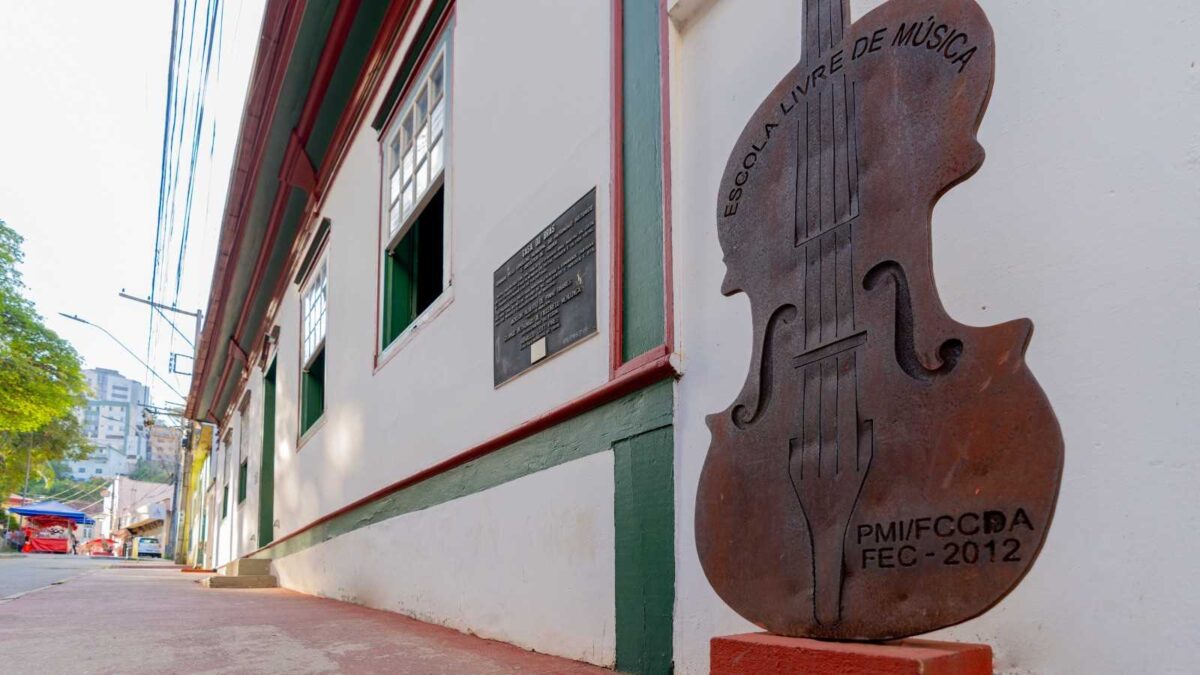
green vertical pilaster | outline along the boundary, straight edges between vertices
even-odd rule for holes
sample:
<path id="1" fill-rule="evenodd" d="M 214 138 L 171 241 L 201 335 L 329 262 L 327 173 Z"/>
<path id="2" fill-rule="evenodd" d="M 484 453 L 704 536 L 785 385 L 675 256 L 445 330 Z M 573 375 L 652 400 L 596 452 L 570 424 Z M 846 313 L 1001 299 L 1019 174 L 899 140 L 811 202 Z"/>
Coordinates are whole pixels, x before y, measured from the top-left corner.
<path id="1" fill-rule="evenodd" d="M 675 593 L 674 536 L 673 428 L 668 426 L 614 443 L 615 497 L 615 526 L 616 666 L 618 671 L 646 675 L 670 674 L 672 668 L 673 613 Z"/>
<path id="2" fill-rule="evenodd" d="M 272 542 L 274 533 L 273 524 L 273 497 L 275 441 L 276 385 L 276 363 L 272 362 L 264 378 L 263 391 L 263 430 L 259 479 L 258 546 L 264 546 Z"/>
<path id="3" fill-rule="evenodd" d="M 663 344 L 665 338 L 663 273 L 663 170 L 660 11 L 659 2 L 647 0 L 623 2 L 622 40 L 623 184 L 623 333 L 622 356 L 627 361 Z"/>

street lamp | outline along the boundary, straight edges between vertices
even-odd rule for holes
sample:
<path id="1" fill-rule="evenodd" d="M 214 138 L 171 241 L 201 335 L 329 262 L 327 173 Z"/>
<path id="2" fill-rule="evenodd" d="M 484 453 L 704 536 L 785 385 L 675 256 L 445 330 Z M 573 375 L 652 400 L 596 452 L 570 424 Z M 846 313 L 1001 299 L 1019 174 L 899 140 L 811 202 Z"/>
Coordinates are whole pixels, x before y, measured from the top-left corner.
<path id="1" fill-rule="evenodd" d="M 75 321 L 97 328 L 114 341 L 148 370 L 153 375 L 179 397 L 186 399 L 187 397 L 179 391 L 160 375 L 147 363 L 139 357 L 129 348 L 111 333 L 101 326 L 86 320 L 76 315 L 71 315 L 60 312 L 60 316 Z"/>

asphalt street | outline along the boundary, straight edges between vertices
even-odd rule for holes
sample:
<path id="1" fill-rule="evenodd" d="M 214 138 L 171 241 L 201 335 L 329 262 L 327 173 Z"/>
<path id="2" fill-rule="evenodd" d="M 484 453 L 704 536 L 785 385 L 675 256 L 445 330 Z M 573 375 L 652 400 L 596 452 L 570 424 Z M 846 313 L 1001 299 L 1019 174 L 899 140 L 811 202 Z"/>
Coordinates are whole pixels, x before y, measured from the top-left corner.
<path id="1" fill-rule="evenodd" d="M 14 596 L 50 585 L 67 582 L 74 577 L 113 565 L 114 559 L 96 558 L 50 554 L 30 554 L 28 555 L 0 555 L 0 603 Z"/>

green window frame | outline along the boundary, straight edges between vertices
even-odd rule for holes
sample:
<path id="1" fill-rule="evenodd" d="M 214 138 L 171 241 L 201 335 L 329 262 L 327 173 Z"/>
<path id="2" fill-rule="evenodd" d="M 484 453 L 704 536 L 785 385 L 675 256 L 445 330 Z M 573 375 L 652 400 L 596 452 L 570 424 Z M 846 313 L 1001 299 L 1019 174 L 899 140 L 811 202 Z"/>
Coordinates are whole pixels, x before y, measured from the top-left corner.
<path id="1" fill-rule="evenodd" d="M 273 523 L 274 479 L 276 418 L 277 384 L 276 375 L 277 361 L 273 359 L 264 376 L 263 391 L 262 422 L 263 426 L 260 468 L 258 486 L 258 542 L 262 547 L 272 542 L 274 535 Z"/>
<path id="2" fill-rule="evenodd" d="M 301 344 L 302 366 L 301 370 L 300 431 L 302 436 L 323 416 L 326 405 L 325 386 L 326 316 L 328 293 L 328 272 L 326 263 L 322 262 L 315 270 L 306 283 L 301 294 Z"/>
<path id="3" fill-rule="evenodd" d="M 390 251 L 386 251 L 383 264 L 384 276 L 382 330 L 382 347 L 386 349 L 427 309 L 440 297 L 444 289 L 444 187 L 439 187 L 405 234 Z"/>
<path id="4" fill-rule="evenodd" d="M 325 351 L 323 346 L 310 363 L 304 370 L 302 374 L 301 419 L 301 434 L 305 433 L 311 429 L 324 413 L 326 401 L 325 396 Z"/>
<path id="5" fill-rule="evenodd" d="M 237 502 L 240 506 L 245 500 L 247 495 L 248 460 L 249 459 L 243 459 L 239 466 L 238 479 Z"/>
<path id="6" fill-rule="evenodd" d="M 226 518 L 228 514 L 228 506 L 229 488 L 228 484 L 224 484 L 222 489 L 221 514 L 222 519 Z"/>

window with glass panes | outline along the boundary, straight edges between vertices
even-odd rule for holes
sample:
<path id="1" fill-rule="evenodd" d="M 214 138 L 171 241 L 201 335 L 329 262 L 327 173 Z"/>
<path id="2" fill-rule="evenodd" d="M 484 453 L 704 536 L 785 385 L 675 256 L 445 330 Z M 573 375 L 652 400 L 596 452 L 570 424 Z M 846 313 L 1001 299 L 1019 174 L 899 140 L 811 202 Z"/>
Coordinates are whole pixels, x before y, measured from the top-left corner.
<path id="1" fill-rule="evenodd" d="M 389 202 L 388 215 L 389 235 L 399 232 L 441 179 L 443 174 L 446 139 L 445 52 L 443 47 L 433 60 L 432 65 L 413 89 L 415 93 L 397 117 L 398 121 L 388 141 L 388 194 Z"/>
<path id="2" fill-rule="evenodd" d="M 325 320 L 327 300 L 327 267 L 323 264 L 315 273 L 302 297 L 302 353 L 303 359 L 307 364 L 323 345 L 325 336 Z"/>
<path id="3" fill-rule="evenodd" d="M 322 415 L 325 407 L 325 351 L 328 267 L 323 262 L 314 272 L 301 296 L 302 311 L 301 324 L 302 331 L 301 350 L 302 354 L 300 430 L 303 435 Z"/>
<path id="4" fill-rule="evenodd" d="M 383 258 L 381 344 L 387 348 L 444 290 L 444 251 L 445 169 L 448 141 L 447 46 L 443 43 L 410 89 L 411 95 L 404 100 L 385 139 L 386 219 Z"/>
<path id="5" fill-rule="evenodd" d="M 239 461 L 237 495 L 237 501 L 239 505 L 245 500 L 247 492 L 248 464 L 248 454 L 247 450 L 251 435 L 249 421 L 249 399 L 247 398 L 240 407 L 238 434 L 238 455 Z"/>

